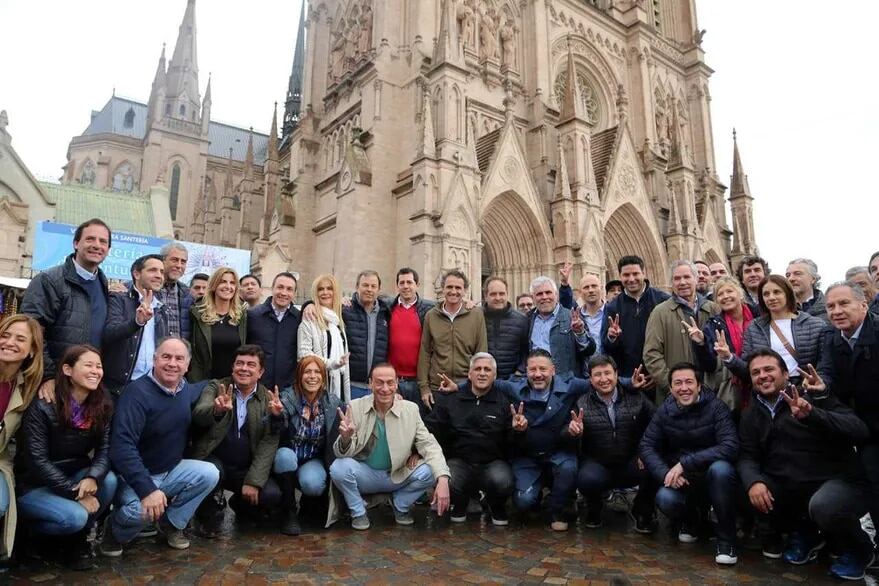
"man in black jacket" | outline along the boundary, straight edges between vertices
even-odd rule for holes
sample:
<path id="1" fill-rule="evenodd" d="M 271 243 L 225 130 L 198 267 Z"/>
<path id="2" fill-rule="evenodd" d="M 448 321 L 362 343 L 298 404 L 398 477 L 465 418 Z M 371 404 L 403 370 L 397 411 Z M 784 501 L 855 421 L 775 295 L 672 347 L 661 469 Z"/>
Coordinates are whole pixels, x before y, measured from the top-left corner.
<path id="1" fill-rule="evenodd" d="M 638 444 L 656 409 L 642 391 L 625 389 L 619 382 L 616 364 L 611 357 L 600 355 L 589 360 L 588 368 L 592 389 L 578 400 L 578 409 L 563 434 L 581 438 L 581 457 L 577 483 L 579 491 L 586 499 L 588 508 L 585 526 L 591 528 L 600 528 L 604 491 L 639 486 L 631 513 L 636 532 L 651 533 L 655 530 L 654 499 L 658 486 L 638 457 Z M 636 377 L 643 377 L 636 368 Z"/>
<path id="2" fill-rule="evenodd" d="M 618 270 L 625 290 L 605 306 L 605 318 L 602 328 L 602 345 L 604 352 L 614 358 L 622 376 L 632 376 L 635 369 L 642 361 L 647 322 L 654 307 L 669 298 L 669 295 L 650 286 L 646 276 L 644 260 L 636 256 L 623 256 L 618 263 Z"/>
<path id="3" fill-rule="evenodd" d="M 180 281 L 185 273 L 188 262 L 188 251 L 182 243 L 174 241 L 163 246 L 160 253 L 163 258 L 165 267 L 165 283 L 157 296 L 165 308 L 170 334 L 189 340 L 191 336 L 190 308 L 194 301 L 189 288 Z"/>
<path id="4" fill-rule="evenodd" d="M 288 272 L 281 272 L 274 277 L 272 284 L 272 295 L 263 303 L 248 310 L 247 331 L 247 343 L 259 345 L 265 354 L 265 370 L 260 382 L 267 388 L 272 389 L 276 386 L 282 389 L 292 386 L 297 362 L 297 338 L 300 321 L 300 311 L 294 307 L 293 303 L 296 293 L 297 281 L 294 275 Z"/>
<path id="5" fill-rule="evenodd" d="M 438 402 L 425 420 L 425 424 L 442 446 L 451 474 L 451 520 L 456 523 L 465 522 L 469 500 L 481 490 L 485 493 L 493 526 L 507 526 L 508 520 L 505 503 L 512 493 L 514 484 L 512 469 L 508 461 L 510 444 L 513 433 L 510 402 L 502 392 L 494 386 L 497 370 L 495 358 L 489 353 L 482 352 L 472 355 L 467 381 L 444 401 Z"/>
<path id="6" fill-rule="evenodd" d="M 867 311 L 867 300 L 861 289 L 851 282 L 833 284 L 827 289 L 825 304 L 834 331 L 823 351 L 830 356 L 833 367 L 832 393 L 844 402 L 854 408 L 855 412 L 867 425 L 870 435 L 858 449 L 871 489 L 870 497 L 868 502 L 872 518 L 879 520 L 879 393 L 879 316 Z"/>
<path id="7" fill-rule="evenodd" d="M 497 378 L 506 379 L 516 373 L 524 373 L 525 367 L 524 361 L 529 349 L 529 321 L 528 317 L 516 311 L 508 300 L 508 286 L 506 281 L 499 277 L 489 277 L 485 284 L 484 295 L 486 302 L 484 312 L 488 342 L 488 353 L 494 357 L 497 362 Z"/>
<path id="8" fill-rule="evenodd" d="M 108 311 L 108 286 L 106 277 L 99 267 L 109 252 L 111 245 L 111 230 L 105 222 L 95 218 L 78 225 L 73 238 L 74 253 L 69 256 L 63 264 L 44 271 L 33 278 L 24 295 L 21 312 L 35 318 L 44 328 L 45 343 L 44 360 L 44 386 L 53 391 L 57 361 L 69 346 L 86 343 L 100 349 L 102 337 Z"/>
<path id="9" fill-rule="evenodd" d="M 678 363 L 671 367 L 668 378 L 671 393 L 657 409 L 641 440 L 640 449 L 641 459 L 656 481 L 663 484 L 656 496 L 657 507 L 678 527 L 678 540 L 685 544 L 697 541 L 702 519 L 709 502 L 717 518 L 716 531 L 717 537 L 715 561 L 719 564 L 730 565 L 737 563 L 735 514 L 735 504 L 738 485 L 734 465 L 739 449 L 738 435 L 728 408 L 712 391 L 702 388 L 698 371 L 692 363 Z"/>
<path id="10" fill-rule="evenodd" d="M 781 356 L 771 349 L 761 349 L 749 355 L 748 366 L 756 397 L 743 413 L 740 426 L 741 452 L 738 468 L 751 504 L 759 514 L 764 540 L 763 555 L 770 558 L 783 557 L 789 564 L 804 564 L 816 557 L 824 542 L 819 530 L 832 539 L 842 552 L 831 567 L 831 574 L 844 579 L 863 579 L 864 570 L 873 559 L 871 540 L 861 528 L 860 519 L 867 511 L 862 473 L 854 444 L 864 441 L 869 433 L 866 425 L 833 395 L 799 394 L 796 387 L 790 385 L 787 368 Z M 782 553 L 781 532 L 789 532 L 788 542 Z"/>
<path id="11" fill-rule="evenodd" d="M 372 368 L 376 365 L 387 361 L 390 311 L 377 297 L 381 286 L 381 281 L 377 272 L 370 270 L 364 270 L 357 276 L 356 291 L 351 300 L 350 306 L 343 307 L 342 315 L 350 354 L 349 363 L 351 382 L 351 398 L 356 399 L 369 394 L 368 379 Z"/>
<path id="12" fill-rule="evenodd" d="M 108 390 L 117 397 L 128 383 L 151 371 L 156 343 L 170 334 L 164 308 L 157 295 L 164 282 L 164 264 L 161 255 L 151 254 L 136 259 L 131 268 L 132 284 L 126 293 L 112 293 L 109 300 L 108 317 L 103 336 L 103 352 L 104 380 Z"/>

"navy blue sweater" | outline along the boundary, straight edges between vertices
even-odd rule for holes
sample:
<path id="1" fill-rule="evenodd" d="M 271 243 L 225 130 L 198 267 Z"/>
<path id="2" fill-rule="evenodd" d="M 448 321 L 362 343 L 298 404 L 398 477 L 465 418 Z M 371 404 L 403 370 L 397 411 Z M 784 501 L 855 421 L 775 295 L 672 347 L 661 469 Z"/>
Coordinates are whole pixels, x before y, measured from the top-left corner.
<path id="1" fill-rule="evenodd" d="M 110 446 L 110 457 L 113 467 L 142 499 L 157 489 L 150 476 L 169 471 L 181 461 L 188 440 L 192 407 L 198 399 L 206 383 L 186 384 L 173 397 L 160 388 L 147 374 L 128 384 L 121 395 L 114 414 Z"/>
<path id="2" fill-rule="evenodd" d="M 103 285 L 99 279 L 95 279 L 87 280 L 80 277 L 80 281 L 88 295 L 90 304 L 90 344 L 96 348 L 100 349 L 103 332 L 106 321 L 108 310 L 108 304 L 103 289 Z"/>

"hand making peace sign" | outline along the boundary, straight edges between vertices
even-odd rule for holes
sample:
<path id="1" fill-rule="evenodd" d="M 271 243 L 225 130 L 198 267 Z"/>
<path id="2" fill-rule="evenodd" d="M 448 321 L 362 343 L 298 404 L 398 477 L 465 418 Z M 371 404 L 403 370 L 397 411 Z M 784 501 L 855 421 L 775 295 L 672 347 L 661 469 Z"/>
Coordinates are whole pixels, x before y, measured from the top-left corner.
<path id="1" fill-rule="evenodd" d="M 343 412 L 341 408 L 337 408 L 337 413 L 340 421 L 339 426 L 339 432 L 340 436 L 344 442 L 349 442 L 356 432 L 356 426 L 351 415 L 351 408 L 349 404 L 344 412 Z"/>
<path id="2" fill-rule="evenodd" d="M 143 295 L 143 300 L 137 308 L 135 318 L 137 324 L 142 326 L 146 324 L 153 316 L 152 301 L 153 303 L 153 290 L 147 289 Z"/>
<path id="3" fill-rule="evenodd" d="M 812 409 L 812 405 L 804 398 L 800 396 L 796 386 L 790 385 L 787 391 L 782 391 L 782 397 L 789 406 L 792 414 L 796 419 L 803 419 L 808 416 Z"/>
<path id="4" fill-rule="evenodd" d="M 619 314 L 617 314 L 613 317 L 608 317 L 609 323 L 609 327 L 607 332 L 607 336 L 610 341 L 614 341 L 622 335 L 622 330 L 620 326 L 619 319 Z"/>
<path id="5" fill-rule="evenodd" d="M 718 357 L 723 361 L 727 360 L 733 355 L 726 339 L 725 332 L 722 330 L 715 330 L 716 340 L 714 345 L 714 349 Z"/>
<path id="6" fill-rule="evenodd" d="M 582 316 L 578 308 L 571 308 L 571 327 L 575 334 L 580 335 L 585 332 L 585 325 L 583 321 Z"/>
<path id="7" fill-rule="evenodd" d="M 687 334 L 691 341 L 704 346 L 705 339 L 704 334 L 693 316 L 690 316 L 689 323 L 684 320 L 680 320 L 683 327 L 683 332 Z"/>
<path id="8" fill-rule="evenodd" d="M 575 437 L 579 437 L 583 432 L 583 424 L 584 412 L 582 408 L 580 408 L 578 413 L 575 413 L 572 409 L 571 414 L 571 421 L 569 422 L 568 431 L 571 436 Z"/>
<path id="9" fill-rule="evenodd" d="M 444 393 L 453 393 L 458 390 L 458 386 L 455 381 L 450 378 L 444 373 L 436 373 L 440 380 L 438 391 Z"/>
<path id="10" fill-rule="evenodd" d="M 270 415 L 278 418 L 283 412 L 283 405 L 280 399 L 280 394 L 277 384 L 274 387 L 274 392 L 270 391 L 267 391 L 269 402 L 268 400 L 267 408 Z"/>
<path id="11" fill-rule="evenodd" d="M 646 373 L 643 368 L 643 363 L 634 370 L 631 380 L 632 387 L 639 390 L 651 388 L 654 383 L 652 376 Z"/>
<path id="12" fill-rule="evenodd" d="M 233 407 L 232 398 L 232 389 L 231 385 L 219 384 L 219 392 L 214 401 L 213 408 L 214 415 L 221 416 L 227 412 L 231 411 Z"/>
<path id="13" fill-rule="evenodd" d="M 527 430 L 528 426 L 528 421 L 524 414 L 524 403 L 521 401 L 518 408 L 518 412 L 511 404 L 510 409 L 512 417 L 512 427 L 514 431 L 523 432 Z"/>
<path id="14" fill-rule="evenodd" d="M 807 364 L 806 369 L 798 368 L 797 369 L 803 377 L 802 385 L 804 390 L 815 393 L 821 393 L 826 391 L 826 384 L 821 377 L 812 364 Z"/>

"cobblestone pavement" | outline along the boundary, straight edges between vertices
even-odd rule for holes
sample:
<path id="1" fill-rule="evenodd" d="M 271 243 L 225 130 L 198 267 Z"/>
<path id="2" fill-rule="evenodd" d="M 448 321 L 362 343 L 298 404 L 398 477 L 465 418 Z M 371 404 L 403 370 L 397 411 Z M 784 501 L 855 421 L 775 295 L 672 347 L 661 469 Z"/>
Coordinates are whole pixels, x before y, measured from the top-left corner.
<path id="1" fill-rule="evenodd" d="M 271 529 L 251 526 L 234 527 L 231 513 L 227 515 L 227 532 L 212 541 L 195 537 L 190 550 L 176 551 L 145 538 L 126 548 L 123 557 L 112 560 L 98 558 L 99 569 L 78 574 L 40 560 L 26 559 L 5 578 L 14 584 L 41 583 L 158 584 L 242 585 L 294 583 L 311 584 L 344 583 L 356 584 L 531 583 L 558 584 L 673 584 L 677 585 L 834 583 L 827 575 L 829 562 L 826 556 L 804 567 L 793 567 L 779 560 L 766 560 L 756 551 L 741 551 L 737 567 L 719 568 L 713 561 L 713 545 L 705 541 L 690 545 L 679 545 L 665 528 L 652 537 L 634 533 L 626 515 L 605 511 L 605 527 L 596 531 L 573 525 L 568 533 L 554 533 L 535 518 L 526 524 L 513 520 L 508 528 L 498 528 L 473 516 L 466 524 L 451 525 L 428 518 L 424 506 L 415 512 L 415 527 L 396 527 L 389 510 L 371 510 L 372 529 L 357 533 L 341 523 L 329 531 L 306 526 L 306 533 L 297 538 L 285 537 Z"/>

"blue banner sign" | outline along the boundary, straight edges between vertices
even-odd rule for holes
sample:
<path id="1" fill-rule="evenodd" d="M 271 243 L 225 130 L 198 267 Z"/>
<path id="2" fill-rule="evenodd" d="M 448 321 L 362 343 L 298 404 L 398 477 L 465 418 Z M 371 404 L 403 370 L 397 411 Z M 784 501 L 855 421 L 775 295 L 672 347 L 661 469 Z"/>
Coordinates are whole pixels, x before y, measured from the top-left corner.
<path id="1" fill-rule="evenodd" d="M 112 236 L 112 245 L 108 255 L 101 267 L 108 279 L 130 280 L 130 267 L 134 260 L 146 254 L 156 254 L 170 240 L 122 232 L 114 232 Z M 182 281 L 187 284 L 195 273 L 205 273 L 209 275 L 218 267 L 229 266 L 238 272 L 239 277 L 250 272 L 251 251 L 187 242 L 182 242 L 189 254 L 187 268 Z M 48 221 L 40 221 L 37 226 L 32 267 L 34 271 L 42 271 L 63 263 L 66 257 L 73 252 L 73 236 L 76 230 L 75 226 Z"/>

